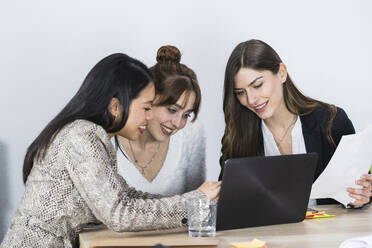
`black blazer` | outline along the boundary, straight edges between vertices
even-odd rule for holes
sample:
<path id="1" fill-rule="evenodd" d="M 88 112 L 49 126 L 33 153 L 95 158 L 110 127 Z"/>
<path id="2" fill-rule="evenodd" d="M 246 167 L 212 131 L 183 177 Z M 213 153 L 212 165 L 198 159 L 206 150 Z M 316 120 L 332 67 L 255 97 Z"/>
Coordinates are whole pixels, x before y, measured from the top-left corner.
<path id="1" fill-rule="evenodd" d="M 314 182 L 324 170 L 328 164 L 335 151 L 335 147 L 329 143 L 326 132 L 330 115 L 327 109 L 323 106 L 319 106 L 310 114 L 300 117 L 302 125 L 302 130 L 307 153 L 314 152 L 318 153 L 318 160 L 314 178 Z M 331 129 L 332 137 L 337 147 L 343 135 L 354 134 L 355 130 L 352 123 L 342 108 L 337 108 L 337 112 Z M 334 199 L 318 199 L 317 204 L 330 204 L 337 203 Z"/>
<path id="2" fill-rule="evenodd" d="M 335 151 L 335 149 L 328 140 L 327 135 L 327 128 L 330 116 L 329 112 L 325 106 L 319 105 L 316 109 L 309 114 L 300 117 L 306 150 L 308 153 L 315 152 L 318 154 L 318 161 L 314 177 L 314 181 L 316 180 L 326 167 Z M 337 112 L 331 129 L 331 134 L 337 147 L 343 135 L 354 134 L 355 131 L 352 123 L 342 108 L 337 108 Z M 317 200 L 317 204 L 325 204 L 338 203 L 331 199 L 321 199 Z M 218 180 L 222 179 L 223 170 L 222 169 Z"/>

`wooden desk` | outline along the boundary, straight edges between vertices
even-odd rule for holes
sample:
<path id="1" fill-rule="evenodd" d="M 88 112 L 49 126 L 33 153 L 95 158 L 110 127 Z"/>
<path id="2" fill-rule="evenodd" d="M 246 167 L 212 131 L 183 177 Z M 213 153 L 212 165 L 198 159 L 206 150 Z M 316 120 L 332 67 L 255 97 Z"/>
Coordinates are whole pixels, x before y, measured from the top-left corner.
<path id="1" fill-rule="evenodd" d="M 328 205 L 324 206 L 316 206 L 316 210 L 324 210 L 329 214 L 336 214 L 335 218 L 313 219 L 306 220 L 300 223 L 275 225 L 217 232 L 216 237 L 219 241 L 218 247 L 231 247 L 229 243 L 248 241 L 257 238 L 267 242 L 269 248 L 297 248 L 338 247 L 342 241 L 353 237 L 364 236 L 372 234 L 372 207 L 370 206 L 361 210 L 345 209 L 337 205 Z M 196 238 L 187 238 L 187 232 L 185 228 L 173 230 L 133 233 L 116 233 L 107 229 L 85 232 L 80 234 L 80 246 L 84 248 L 115 244 L 116 248 L 120 242 L 127 243 L 140 239 L 145 242 L 164 241 L 169 240 L 173 242 L 178 239 L 191 240 Z"/>

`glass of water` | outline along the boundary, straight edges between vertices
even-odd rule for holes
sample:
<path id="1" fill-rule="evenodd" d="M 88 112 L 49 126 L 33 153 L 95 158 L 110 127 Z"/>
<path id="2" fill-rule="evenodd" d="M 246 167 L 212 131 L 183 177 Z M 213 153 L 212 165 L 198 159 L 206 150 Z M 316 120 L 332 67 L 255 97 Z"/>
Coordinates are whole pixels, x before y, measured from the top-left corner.
<path id="1" fill-rule="evenodd" d="M 195 198 L 191 198 L 186 201 L 187 212 L 188 218 L 188 231 L 190 237 L 214 237 L 216 233 L 216 219 L 217 205 L 217 201 L 210 201 L 205 199 Z"/>

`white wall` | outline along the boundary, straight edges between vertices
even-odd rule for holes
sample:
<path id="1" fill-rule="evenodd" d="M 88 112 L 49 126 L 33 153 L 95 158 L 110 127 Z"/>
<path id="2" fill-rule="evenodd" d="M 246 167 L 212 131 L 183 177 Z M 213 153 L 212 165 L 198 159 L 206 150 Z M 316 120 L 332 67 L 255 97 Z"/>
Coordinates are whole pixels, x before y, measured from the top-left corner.
<path id="1" fill-rule="evenodd" d="M 90 68 L 103 57 L 113 52 L 123 52 L 141 60 L 150 66 L 154 64 L 156 51 L 162 45 L 169 44 L 176 45 L 183 53 L 182 61 L 194 69 L 198 75 L 203 95 L 201 118 L 206 127 L 208 142 L 208 179 L 216 179 L 219 172 L 220 141 L 224 127 L 222 107 L 222 90 L 225 65 L 232 50 L 239 42 L 254 38 L 262 39 L 274 47 L 281 56 L 296 84 L 305 94 L 343 107 L 359 131 L 372 121 L 370 100 L 371 86 L 372 51 L 371 16 L 371 1 L 248 1 L 216 1 L 212 0 L 160 1 L 87 0 L 43 1 L 2 1 L 0 3 L 0 111 L 1 115 L 0 130 L 0 241 L 9 223 L 9 218 L 16 209 L 24 189 L 22 182 L 22 163 L 26 148 L 46 124 L 66 103 L 75 93 Z"/>

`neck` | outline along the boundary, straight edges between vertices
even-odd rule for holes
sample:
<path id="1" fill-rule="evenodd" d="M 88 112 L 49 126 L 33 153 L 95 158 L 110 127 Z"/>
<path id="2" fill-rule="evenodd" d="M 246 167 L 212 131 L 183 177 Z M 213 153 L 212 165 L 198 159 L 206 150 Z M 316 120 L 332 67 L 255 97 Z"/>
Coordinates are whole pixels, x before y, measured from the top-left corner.
<path id="1" fill-rule="evenodd" d="M 286 107 L 283 101 L 279 108 L 274 114 L 273 116 L 269 118 L 264 120 L 265 123 L 268 128 L 272 130 L 282 129 L 286 129 L 293 122 L 296 117 L 296 115 L 290 112 L 289 111 Z"/>
<path id="2" fill-rule="evenodd" d="M 140 139 L 133 141 L 130 142 L 135 145 L 140 146 L 141 149 L 146 149 L 147 146 L 150 145 L 161 143 L 155 139 L 148 131 L 147 128 L 142 135 L 141 134 L 139 138 Z"/>

